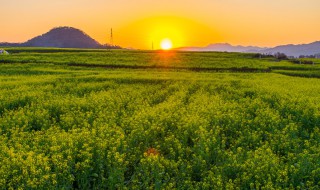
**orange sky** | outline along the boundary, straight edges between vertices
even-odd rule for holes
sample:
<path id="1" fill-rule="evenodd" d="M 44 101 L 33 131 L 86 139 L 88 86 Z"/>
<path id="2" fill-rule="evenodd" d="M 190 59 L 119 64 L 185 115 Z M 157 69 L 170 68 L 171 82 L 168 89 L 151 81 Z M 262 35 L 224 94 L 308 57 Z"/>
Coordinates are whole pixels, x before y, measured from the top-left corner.
<path id="1" fill-rule="evenodd" d="M 114 42 L 124 47 L 129 47 L 145 49 L 150 49 L 153 41 L 155 48 L 159 48 L 161 38 L 171 38 L 174 47 L 185 46 L 204 46 L 211 43 L 226 42 L 233 44 L 267 46 L 292 43 L 294 44 L 307 43 L 320 40 L 320 0 L 270 0 L 266 1 L 258 0 L 165 0 L 158 1 L 144 0 L 30 0 L 0 0 L 0 16 L 1 20 L 0 41 L 15 42 L 23 42 L 33 37 L 46 32 L 56 26 L 72 26 L 82 30 L 101 43 L 110 42 L 109 33 L 111 26 L 114 31 Z"/>

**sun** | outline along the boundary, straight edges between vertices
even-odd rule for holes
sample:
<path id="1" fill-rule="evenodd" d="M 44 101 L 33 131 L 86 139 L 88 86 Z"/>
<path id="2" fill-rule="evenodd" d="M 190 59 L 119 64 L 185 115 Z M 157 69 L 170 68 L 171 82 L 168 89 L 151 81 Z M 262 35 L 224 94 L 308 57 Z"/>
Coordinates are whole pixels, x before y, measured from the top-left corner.
<path id="1" fill-rule="evenodd" d="M 160 46 L 161 44 L 161 49 L 166 50 L 170 50 L 172 47 L 172 41 L 169 39 L 167 38 L 162 40 Z"/>

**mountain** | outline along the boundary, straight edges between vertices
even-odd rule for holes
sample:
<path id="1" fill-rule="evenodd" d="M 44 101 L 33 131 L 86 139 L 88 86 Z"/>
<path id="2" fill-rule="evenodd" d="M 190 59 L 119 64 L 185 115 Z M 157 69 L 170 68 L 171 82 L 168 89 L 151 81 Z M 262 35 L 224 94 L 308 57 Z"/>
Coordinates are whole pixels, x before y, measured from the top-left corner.
<path id="1" fill-rule="evenodd" d="M 284 53 L 289 56 L 292 56 L 297 57 L 301 55 L 312 55 L 319 54 L 320 52 L 320 41 L 317 41 L 309 44 L 305 44 L 293 45 L 293 44 L 277 46 L 272 48 L 265 48 L 253 46 L 234 46 L 227 43 L 222 43 L 212 44 L 205 47 L 186 47 L 178 48 L 175 50 L 188 51 L 211 51 L 232 52 L 242 52 L 255 53 L 274 54 L 280 52 L 280 53 Z"/>
<path id="2" fill-rule="evenodd" d="M 266 49 L 267 48 L 263 48 L 254 46 L 243 46 L 237 45 L 239 46 L 234 46 L 230 44 L 226 43 L 217 43 L 215 44 L 211 44 L 205 47 L 187 47 L 179 48 L 176 50 L 187 51 L 209 51 L 228 52 L 256 52 L 261 51 Z"/>
<path id="3" fill-rule="evenodd" d="M 99 43 L 86 34 L 80 30 L 75 28 L 69 27 L 57 27 L 59 28 L 55 28 L 44 34 L 36 37 L 24 43 L 23 46 L 34 47 L 49 47 L 68 48 L 97 48 L 101 46 Z"/>
<path id="4" fill-rule="evenodd" d="M 118 46 L 102 45 L 98 42 L 82 31 L 78 29 L 71 27 L 57 27 L 42 35 L 35 37 L 31 39 L 26 42 L 20 44 L 18 43 L 0 43 L 0 46 L 10 46 L 31 47 L 45 47 L 68 48 L 121 48 Z"/>
<path id="5" fill-rule="evenodd" d="M 312 55 L 319 54 L 320 52 L 320 41 L 317 41 L 309 44 L 305 44 L 293 45 L 293 44 L 277 46 L 276 47 L 267 49 L 260 52 L 260 53 L 273 54 L 278 52 L 283 53 L 284 53 L 289 56 L 292 56 L 297 57 L 301 55 Z"/>

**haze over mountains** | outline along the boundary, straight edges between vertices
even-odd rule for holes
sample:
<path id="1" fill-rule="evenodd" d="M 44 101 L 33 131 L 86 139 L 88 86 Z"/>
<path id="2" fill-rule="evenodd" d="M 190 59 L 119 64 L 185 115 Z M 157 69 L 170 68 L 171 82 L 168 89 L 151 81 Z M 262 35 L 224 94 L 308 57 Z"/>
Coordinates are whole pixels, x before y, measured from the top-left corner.
<path id="1" fill-rule="evenodd" d="M 255 46 L 243 46 L 237 45 L 239 46 L 234 46 L 230 44 L 226 43 L 217 43 L 215 44 L 211 44 L 205 47 L 186 47 L 178 48 L 178 50 L 187 51 L 220 51 L 225 52 L 223 51 L 230 52 L 252 52 L 261 51 L 266 49 L 268 48 L 263 48 Z"/>
<path id="2" fill-rule="evenodd" d="M 320 41 L 318 41 L 311 43 L 307 44 L 303 44 L 295 45 L 291 44 L 289 45 L 285 45 L 277 46 L 273 48 L 266 49 L 260 52 L 261 53 L 265 53 L 270 54 L 278 52 L 284 53 L 289 56 L 293 56 L 297 57 L 301 55 L 309 55 L 307 56 L 313 55 L 320 54 Z"/>
<path id="3" fill-rule="evenodd" d="M 22 43 L 0 43 L 0 46 L 8 46 L 29 47 L 46 47 L 69 48 L 120 48 L 119 46 L 103 45 L 98 42 L 82 31 L 78 29 L 71 27 L 57 27 L 42 35 L 40 35 L 31 39 L 26 42 Z"/>
<path id="4" fill-rule="evenodd" d="M 230 44 L 226 43 L 221 43 L 211 44 L 205 47 L 187 47 L 177 48 L 177 50 L 186 51 L 212 51 L 233 52 L 244 52 L 270 54 L 274 54 L 280 52 L 280 53 L 284 53 L 289 56 L 292 56 L 297 57 L 301 55 L 315 55 L 320 53 L 320 41 L 317 41 L 309 44 L 305 44 L 293 45 L 293 44 L 277 46 L 272 48 L 266 48 L 254 46 L 234 46 Z"/>

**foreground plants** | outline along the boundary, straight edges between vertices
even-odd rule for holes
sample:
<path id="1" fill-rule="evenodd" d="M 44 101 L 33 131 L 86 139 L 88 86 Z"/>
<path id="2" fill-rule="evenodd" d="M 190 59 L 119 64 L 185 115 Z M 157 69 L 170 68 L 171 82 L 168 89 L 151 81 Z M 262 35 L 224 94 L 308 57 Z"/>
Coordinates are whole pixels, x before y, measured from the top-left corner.
<path id="1" fill-rule="evenodd" d="M 199 73 L 183 71 L 139 70 L 107 70 L 72 68 L 51 65 L 14 64 L 12 65 L 0 65 L 0 189 L 188 189 L 192 188 L 199 189 L 318 189 L 320 185 L 320 101 L 320 84 L 317 79 L 299 78 L 270 73 L 266 74 Z"/>

